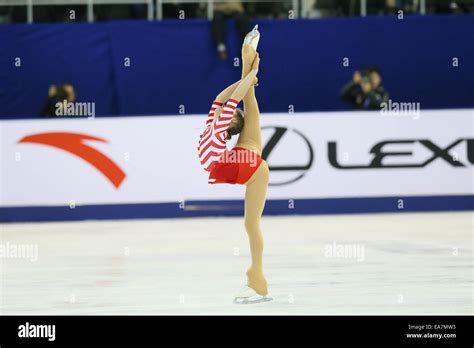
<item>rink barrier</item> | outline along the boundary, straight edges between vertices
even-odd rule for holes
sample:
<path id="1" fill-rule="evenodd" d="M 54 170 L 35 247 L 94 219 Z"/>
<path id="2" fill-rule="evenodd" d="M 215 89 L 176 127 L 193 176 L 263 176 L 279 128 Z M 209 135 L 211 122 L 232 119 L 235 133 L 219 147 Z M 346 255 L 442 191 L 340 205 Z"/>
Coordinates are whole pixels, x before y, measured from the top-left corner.
<path id="1" fill-rule="evenodd" d="M 187 201 L 184 206 L 178 202 L 168 203 L 127 204 L 93 205 L 76 206 L 72 209 L 68 206 L 34 207 L 0 207 L 0 222 L 37 222 L 60 221 L 103 220 L 166 218 L 180 218 L 220 216 L 243 216 L 244 208 L 244 200 L 223 200 L 221 201 Z M 384 213 L 433 212 L 448 211 L 474 211 L 474 195 L 466 195 L 464 196 L 420 196 L 398 197 L 342 198 L 332 199 L 296 199 L 291 202 L 287 200 L 268 200 L 263 215 L 308 215 L 333 214 Z"/>
<path id="2" fill-rule="evenodd" d="M 6 24 L 0 25 L 0 78 L 0 118 L 36 118 L 44 104 L 49 84 L 69 81 L 74 84 L 79 102 L 95 102 L 96 116 L 175 114 L 184 102 L 186 114 L 206 114 L 210 101 L 220 89 L 240 79 L 241 71 L 229 60 L 220 62 L 213 46 L 210 21 L 200 19 L 168 20 L 160 22 L 136 21 L 113 21 L 100 23 Z M 251 25 L 258 24 L 262 34 L 259 50 L 264 58 L 258 93 L 260 111 L 266 112 L 287 112 L 290 104 L 300 111 L 326 110 L 348 110 L 352 107 L 338 97 L 341 88 L 351 79 L 354 72 L 370 64 L 375 65 L 381 70 L 384 85 L 394 99 L 403 102 L 419 101 L 423 108 L 459 108 L 474 107 L 472 92 L 474 70 L 469 62 L 474 61 L 474 50 L 470 40 L 474 14 L 459 16 L 408 16 L 402 21 L 393 16 L 370 16 L 363 18 L 326 18 L 322 20 L 284 20 L 260 19 Z M 240 56 L 241 46 L 234 23 L 228 23 L 227 47 L 230 58 Z M 433 88 L 433 74 L 449 88 Z M 344 57 L 350 57 L 350 66 L 342 65 Z M 21 58 L 21 70 L 15 63 Z M 353 39 L 364 36 L 364 42 Z M 44 47 L 58 47 L 50 51 Z"/>

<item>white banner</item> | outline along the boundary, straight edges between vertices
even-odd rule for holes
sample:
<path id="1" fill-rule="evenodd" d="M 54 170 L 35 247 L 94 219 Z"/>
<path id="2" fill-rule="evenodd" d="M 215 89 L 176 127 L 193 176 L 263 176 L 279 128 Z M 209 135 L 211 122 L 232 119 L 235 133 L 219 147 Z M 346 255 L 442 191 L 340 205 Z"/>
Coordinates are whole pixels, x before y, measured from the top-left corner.
<path id="1" fill-rule="evenodd" d="M 207 116 L 150 117 L 0 121 L 2 158 L 0 206 L 35 206 L 100 204 L 177 202 L 187 200 L 243 199 L 244 187 L 237 185 L 207 185 L 207 173 L 201 169 L 197 156 L 197 141 Z M 474 110 L 439 110 L 422 112 L 416 116 L 383 115 L 377 112 L 353 112 L 265 114 L 261 117 L 264 150 L 271 171 L 268 195 L 270 199 L 324 198 L 429 195 L 462 195 L 473 194 L 474 135 Z"/>

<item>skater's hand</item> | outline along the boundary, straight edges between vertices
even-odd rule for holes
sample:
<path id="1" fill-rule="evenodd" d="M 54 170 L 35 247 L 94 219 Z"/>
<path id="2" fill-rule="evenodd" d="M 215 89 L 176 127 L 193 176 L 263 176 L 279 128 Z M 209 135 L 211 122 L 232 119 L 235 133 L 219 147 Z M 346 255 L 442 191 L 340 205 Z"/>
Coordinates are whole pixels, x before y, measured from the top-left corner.
<path id="1" fill-rule="evenodd" d="M 245 44 L 242 48 L 242 56 L 243 64 L 247 64 L 251 65 L 257 53 L 255 49 L 250 45 L 249 44 Z"/>
<path id="2" fill-rule="evenodd" d="M 252 83 L 252 87 L 253 86 L 257 87 L 258 85 L 258 77 L 255 77 Z"/>

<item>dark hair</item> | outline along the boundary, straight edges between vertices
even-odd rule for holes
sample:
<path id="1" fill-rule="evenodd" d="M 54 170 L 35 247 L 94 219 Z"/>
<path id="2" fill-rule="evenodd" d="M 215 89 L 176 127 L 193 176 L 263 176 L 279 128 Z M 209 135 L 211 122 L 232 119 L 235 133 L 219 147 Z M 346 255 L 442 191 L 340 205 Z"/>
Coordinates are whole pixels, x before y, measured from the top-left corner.
<path id="1" fill-rule="evenodd" d="M 368 74 L 369 72 L 369 74 L 374 72 L 380 75 L 380 71 L 376 66 L 370 65 L 368 66 L 367 66 L 365 70 L 366 70 Z"/>
<path id="2" fill-rule="evenodd" d="M 244 124 L 244 115 L 243 111 L 239 108 L 236 108 L 234 114 L 237 115 L 238 121 L 237 123 L 234 123 L 230 125 L 227 129 L 227 135 L 226 140 L 230 140 L 233 135 L 236 135 L 240 133 L 243 128 Z"/>
<path id="3" fill-rule="evenodd" d="M 64 85 L 59 85 L 61 86 L 57 86 L 56 91 L 56 93 L 54 97 L 58 102 L 63 102 L 63 100 L 67 100 L 68 98 L 68 94 L 64 87 Z"/>

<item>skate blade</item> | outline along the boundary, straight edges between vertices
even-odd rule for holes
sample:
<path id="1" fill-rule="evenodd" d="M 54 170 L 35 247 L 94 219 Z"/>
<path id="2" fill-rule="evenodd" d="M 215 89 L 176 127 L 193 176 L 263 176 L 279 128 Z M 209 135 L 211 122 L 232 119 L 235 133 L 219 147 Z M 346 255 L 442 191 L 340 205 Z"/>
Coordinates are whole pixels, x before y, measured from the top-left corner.
<path id="1" fill-rule="evenodd" d="M 254 304 L 259 303 L 272 301 L 273 299 L 274 298 L 264 296 L 264 297 L 261 296 L 257 298 L 235 298 L 233 302 L 236 304 Z"/>
<path id="2" fill-rule="evenodd" d="M 257 49 L 260 37 L 260 33 L 258 31 L 258 25 L 256 25 L 246 36 L 244 39 L 244 45 L 247 44 L 251 45 L 256 51 Z"/>

